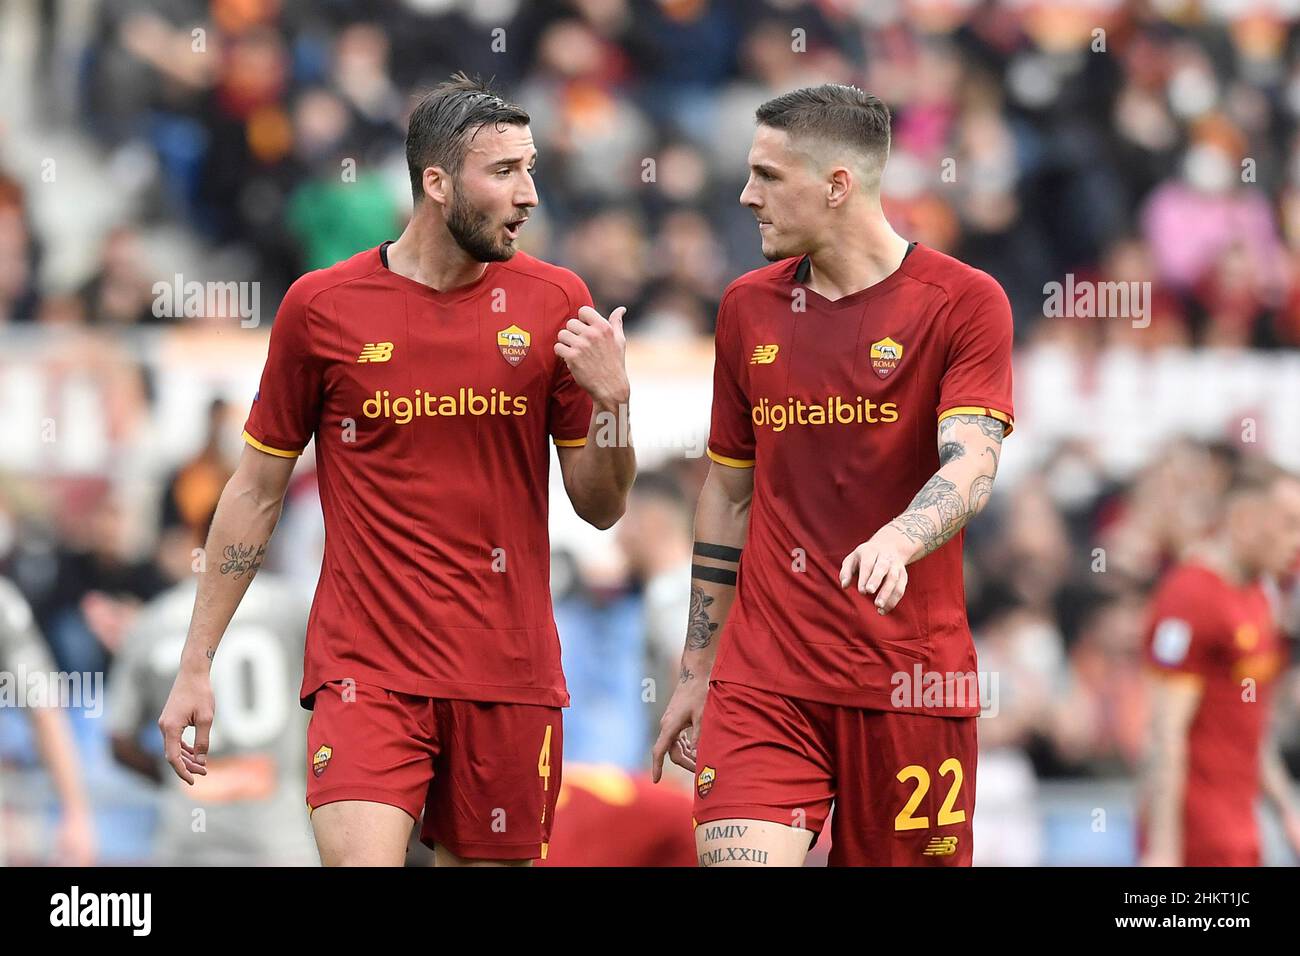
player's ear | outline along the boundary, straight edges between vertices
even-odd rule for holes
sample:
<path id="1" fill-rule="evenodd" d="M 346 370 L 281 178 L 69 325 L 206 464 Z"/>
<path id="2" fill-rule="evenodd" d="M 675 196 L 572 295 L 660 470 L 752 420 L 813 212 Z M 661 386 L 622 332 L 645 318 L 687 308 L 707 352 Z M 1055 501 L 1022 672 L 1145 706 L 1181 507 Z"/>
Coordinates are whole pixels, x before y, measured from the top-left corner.
<path id="1" fill-rule="evenodd" d="M 831 169 L 827 182 L 827 200 L 830 207 L 835 208 L 846 202 L 853 184 L 853 175 L 847 167 L 838 166 Z"/>
<path id="2" fill-rule="evenodd" d="M 441 166 L 429 166 L 424 169 L 422 183 L 425 196 L 440 205 L 448 205 L 451 199 L 451 184 L 450 177 Z"/>

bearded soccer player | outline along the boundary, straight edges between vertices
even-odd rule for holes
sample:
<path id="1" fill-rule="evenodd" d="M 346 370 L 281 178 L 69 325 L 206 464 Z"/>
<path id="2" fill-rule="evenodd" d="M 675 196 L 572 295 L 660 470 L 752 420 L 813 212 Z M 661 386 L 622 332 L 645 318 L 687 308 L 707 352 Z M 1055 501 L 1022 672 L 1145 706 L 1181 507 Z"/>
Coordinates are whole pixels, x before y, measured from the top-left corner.
<path id="1" fill-rule="evenodd" d="M 738 278 L 726 291 L 718 312 L 709 472 L 697 506 L 690 622 L 679 682 L 652 754 L 657 777 L 665 755 L 696 773 L 695 828 L 700 865 L 800 865 L 834 802 L 830 865 L 949 865 L 970 863 L 979 695 L 962 585 L 962 528 L 990 496 L 1004 434 L 1012 430 L 1012 317 L 1004 292 L 990 276 L 895 234 L 882 213 L 879 190 L 889 146 L 890 115 L 882 101 L 853 87 L 827 85 L 788 93 L 760 106 L 741 203 L 757 216 L 767 266 Z"/>
<path id="2" fill-rule="evenodd" d="M 1274 685 L 1288 658 L 1276 621 L 1277 613 L 1267 587 L 1268 578 L 1293 570 L 1300 555 L 1300 479 L 1259 461 L 1240 466 L 1227 495 L 1219 529 L 1164 576 L 1152 599 L 1148 625 L 1148 657 L 1152 678 L 1150 755 L 1143 776 L 1140 836 L 1141 863 L 1152 866 L 1259 866 L 1262 861 L 1255 805 L 1261 794 L 1276 808 L 1292 851 L 1300 855 L 1300 807 L 1269 727 Z"/>
<path id="3" fill-rule="evenodd" d="M 325 865 L 402 865 L 413 823 L 439 863 L 523 863 L 544 855 L 560 782 L 561 709 L 568 701 L 549 596 L 548 438 L 556 444 L 564 485 L 577 514 L 603 529 L 621 516 L 636 467 L 633 451 L 594 437 L 629 402 L 620 307 L 607 319 L 594 310 L 586 285 L 573 273 L 516 251 L 515 245 L 537 197 L 532 178 L 536 156 L 527 113 L 460 74 L 425 97 L 411 114 L 406 152 L 415 201 L 411 221 L 398 239 L 301 278 L 289 289 L 272 329 L 268 358 L 244 433 L 248 447 L 216 510 L 179 675 L 160 719 L 168 762 L 187 783 L 204 771 L 213 706 L 209 667 L 227 623 L 262 560 L 296 458 L 313 435 L 326 533 L 325 554 L 310 618 L 300 699 L 313 713 L 308 732 L 307 802 L 320 857 Z M 181 738 L 188 725 L 197 727 L 192 747 Z"/>

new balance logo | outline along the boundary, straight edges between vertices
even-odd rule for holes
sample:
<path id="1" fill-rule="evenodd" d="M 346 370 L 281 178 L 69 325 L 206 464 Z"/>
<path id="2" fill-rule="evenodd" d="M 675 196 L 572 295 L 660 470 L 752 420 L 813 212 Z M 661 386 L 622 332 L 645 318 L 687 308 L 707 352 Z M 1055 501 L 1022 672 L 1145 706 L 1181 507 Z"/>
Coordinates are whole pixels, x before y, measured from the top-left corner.
<path id="1" fill-rule="evenodd" d="M 954 836 L 933 837 L 923 851 L 923 855 L 932 856 L 947 856 L 954 855 L 957 849 L 958 837 Z"/>
<path id="2" fill-rule="evenodd" d="M 357 361 L 359 363 L 380 363 L 389 361 L 394 347 L 392 342 L 380 342 L 378 343 L 367 343 L 362 349 Z"/>
<path id="3" fill-rule="evenodd" d="M 773 345 L 758 345 L 754 349 L 750 364 L 773 364 L 779 350 L 779 345 L 771 344 Z"/>

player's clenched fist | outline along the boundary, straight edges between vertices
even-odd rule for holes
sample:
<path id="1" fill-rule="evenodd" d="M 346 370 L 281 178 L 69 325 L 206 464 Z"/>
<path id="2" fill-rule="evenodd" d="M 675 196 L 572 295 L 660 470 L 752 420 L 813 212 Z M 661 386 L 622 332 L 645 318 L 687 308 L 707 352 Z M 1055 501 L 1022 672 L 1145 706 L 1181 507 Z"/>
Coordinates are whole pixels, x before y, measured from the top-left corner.
<path id="1" fill-rule="evenodd" d="M 583 306 L 576 317 L 569 320 L 559 332 L 554 348 L 557 355 L 565 361 L 576 382 L 598 403 L 617 405 L 628 401 L 630 390 L 624 360 L 626 342 L 623 327 L 624 306 L 616 308 L 607 319 L 591 306 Z"/>
<path id="2" fill-rule="evenodd" d="M 854 549 L 843 561 L 840 574 L 841 587 L 846 588 L 855 583 L 860 594 L 875 594 L 875 606 L 880 614 L 889 613 L 903 597 L 907 583 L 906 565 L 915 552 L 915 543 L 889 524 L 879 530 L 871 539 Z"/>

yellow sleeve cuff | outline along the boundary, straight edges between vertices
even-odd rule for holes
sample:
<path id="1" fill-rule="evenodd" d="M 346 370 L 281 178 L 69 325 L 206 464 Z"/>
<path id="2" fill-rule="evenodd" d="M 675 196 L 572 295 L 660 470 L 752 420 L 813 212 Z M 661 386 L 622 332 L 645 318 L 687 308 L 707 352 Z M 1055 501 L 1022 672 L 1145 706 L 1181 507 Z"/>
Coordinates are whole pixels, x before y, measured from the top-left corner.
<path id="1" fill-rule="evenodd" d="M 555 447 L 577 447 L 584 446 L 587 441 L 586 437 L 574 439 L 553 439 Z"/>
<path id="2" fill-rule="evenodd" d="M 265 453 L 284 458 L 294 458 L 301 455 L 301 450 L 294 451 L 275 448 L 262 443 L 253 437 L 245 430 L 243 433 L 243 439 L 251 446 Z"/>
<path id="3" fill-rule="evenodd" d="M 720 455 L 714 452 L 710 449 L 706 449 L 706 453 L 709 458 L 714 461 L 727 466 L 737 468 L 750 468 L 755 466 L 755 459 L 736 459 Z"/>
<path id="4" fill-rule="evenodd" d="M 946 410 L 938 416 L 938 423 L 949 417 L 960 414 L 977 415 L 991 417 L 1003 422 L 1005 426 L 1003 437 L 1011 434 L 1014 429 L 1014 422 L 1011 416 L 1006 413 L 994 408 L 983 406 L 958 406 Z"/>

